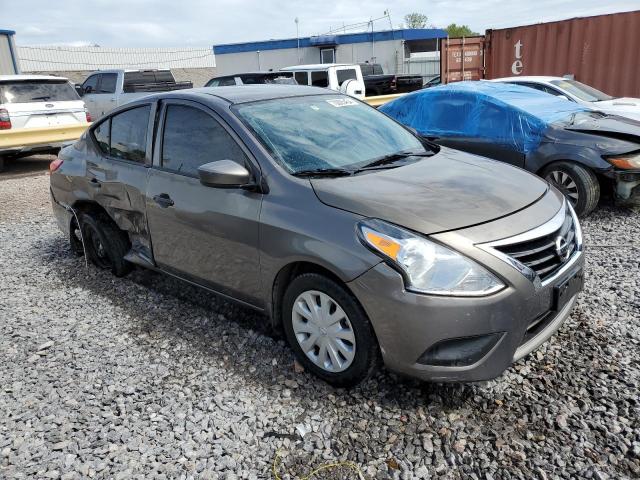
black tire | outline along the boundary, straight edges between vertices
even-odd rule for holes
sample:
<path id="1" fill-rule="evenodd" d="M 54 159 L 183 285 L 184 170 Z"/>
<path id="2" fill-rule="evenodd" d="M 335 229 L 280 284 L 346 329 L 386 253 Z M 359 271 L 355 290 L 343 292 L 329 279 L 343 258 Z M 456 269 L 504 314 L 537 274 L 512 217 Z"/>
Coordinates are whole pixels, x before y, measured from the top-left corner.
<path id="1" fill-rule="evenodd" d="M 283 325 L 286 337 L 297 359 L 306 369 L 333 386 L 340 387 L 353 387 L 370 377 L 377 369 L 380 357 L 379 346 L 372 327 L 364 311 L 355 298 L 342 286 L 335 281 L 319 274 L 309 273 L 300 275 L 292 280 L 285 292 L 282 307 Z M 339 372 L 330 372 L 319 367 L 309 359 L 302 349 L 294 333 L 292 322 L 292 312 L 295 300 L 303 293 L 312 290 L 318 291 L 330 296 L 344 311 L 348 317 L 355 337 L 355 356 L 352 363 L 346 370 Z"/>
<path id="2" fill-rule="evenodd" d="M 561 161 L 552 164 L 544 168 L 540 175 L 561 191 L 571 203 L 578 215 L 582 217 L 586 216 L 594 210 L 598 203 L 600 198 L 600 185 L 597 177 L 593 171 L 573 162 L 565 161 Z"/>
<path id="3" fill-rule="evenodd" d="M 124 257 L 130 249 L 129 242 L 127 235 L 115 225 L 113 221 L 105 214 L 101 213 L 95 214 L 91 214 L 83 213 L 80 218 L 87 257 L 93 264 L 100 268 L 110 270 L 115 276 L 120 277 L 124 276 L 132 270 L 133 265 L 125 260 Z"/>

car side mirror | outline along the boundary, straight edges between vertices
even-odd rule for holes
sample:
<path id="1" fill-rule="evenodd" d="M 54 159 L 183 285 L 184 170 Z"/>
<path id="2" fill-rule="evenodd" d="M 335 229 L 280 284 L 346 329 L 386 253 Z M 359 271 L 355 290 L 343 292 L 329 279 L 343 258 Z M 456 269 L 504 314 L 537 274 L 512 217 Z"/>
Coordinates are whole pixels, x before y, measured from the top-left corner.
<path id="1" fill-rule="evenodd" d="M 198 172 L 201 183 L 206 186 L 222 188 L 237 188 L 247 186 L 251 178 L 250 172 L 243 166 L 231 160 L 226 159 L 208 163 L 200 166 Z"/>
<path id="2" fill-rule="evenodd" d="M 82 86 L 83 85 L 75 85 L 75 89 L 77 93 L 80 97 L 83 97 L 85 92 Z"/>

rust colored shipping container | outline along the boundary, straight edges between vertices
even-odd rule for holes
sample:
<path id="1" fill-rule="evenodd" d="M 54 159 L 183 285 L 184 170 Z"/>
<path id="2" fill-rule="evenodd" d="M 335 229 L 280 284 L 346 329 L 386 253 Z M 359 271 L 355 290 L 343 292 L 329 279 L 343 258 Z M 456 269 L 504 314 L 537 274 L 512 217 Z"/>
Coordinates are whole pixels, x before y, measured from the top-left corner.
<path id="1" fill-rule="evenodd" d="M 479 37 L 457 38 L 446 39 L 441 42 L 441 59 L 440 66 L 442 83 L 446 83 L 455 82 L 463 80 L 478 80 L 483 78 L 484 74 L 484 35 Z"/>
<path id="2" fill-rule="evenodd" d="M 575 79 L 614 96 L 640 97 L 640 11 L 629 12 L 581 18 L 495 30 L 487 30 L 485 38 L 485 78 L 491 79 L 509 76 L 542 75 L 558 76 L 573 75 Z"/>

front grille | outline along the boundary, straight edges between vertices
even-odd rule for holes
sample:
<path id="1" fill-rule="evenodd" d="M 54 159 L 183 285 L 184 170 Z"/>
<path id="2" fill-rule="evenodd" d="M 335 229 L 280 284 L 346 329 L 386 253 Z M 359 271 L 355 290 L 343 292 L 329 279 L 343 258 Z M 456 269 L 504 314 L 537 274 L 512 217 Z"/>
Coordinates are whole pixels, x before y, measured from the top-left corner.
<path id="1" fill-rule="evenodd" d="M 565 218 L 560 228 L 549 234 L 534 239 L 512 244 L 494 246 L 494 248 L 532 269 L 542 281 L 554 275 L 571 257 L 577 248 L 576 227 L 571 214 L 566 212 Z"/>

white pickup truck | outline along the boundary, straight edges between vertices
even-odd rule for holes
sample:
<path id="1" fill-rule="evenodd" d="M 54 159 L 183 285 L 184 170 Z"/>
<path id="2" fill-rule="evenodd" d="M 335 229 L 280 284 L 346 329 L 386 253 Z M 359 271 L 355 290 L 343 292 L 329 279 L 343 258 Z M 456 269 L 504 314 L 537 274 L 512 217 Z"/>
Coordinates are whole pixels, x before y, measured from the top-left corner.
<path id="1" fill-rule="evenodd" d="M 170 70 L 103 70 L 92 73 L 88 76 L 81 86 L 76 86 L 77 91 L 83 98 L 91 117 L 95 121 L 114 108 L 148 94 L 157 92 L 193 88 L 193 83 L 188 81 L 176 82 Z"/>
<path id="2" fill-rule="evenodd" d="M 359 64 L 337 64 L 332 64 L 301 65 L 282 68 L 281 71 L 286 72 L 293 72 L 295 80 L 301 85 L 308 85 L 328 88 L 359 99 L 365 99 L 365 85 Z"/>

